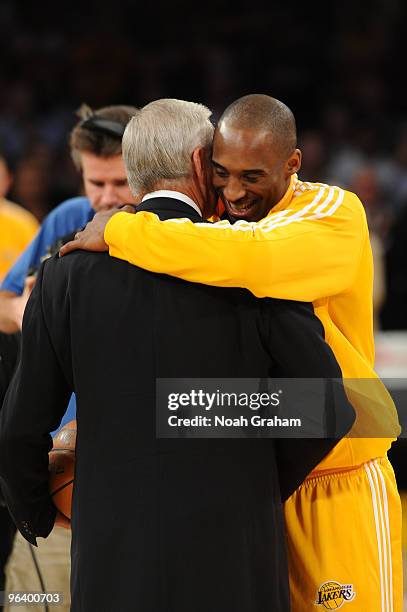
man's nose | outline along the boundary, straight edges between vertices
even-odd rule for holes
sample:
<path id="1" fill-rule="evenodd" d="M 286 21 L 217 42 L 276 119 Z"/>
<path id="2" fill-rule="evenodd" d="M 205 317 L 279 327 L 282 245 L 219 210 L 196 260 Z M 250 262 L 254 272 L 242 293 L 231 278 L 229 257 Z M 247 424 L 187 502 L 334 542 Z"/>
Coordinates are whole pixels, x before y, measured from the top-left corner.
<path id="1" fill-rule="evenodd" d="M 121 202 L 118 196 L 117 191 L 114 185 L 105 185 L 102 194 L 100 202 L 101 206 L 106 207 L 112 207 L 117 205 L 121 203 Z"/>
<path id="2" fill-rule="evenodd" d="M 236 202 L 242 198 L 246 195 L 246 191 L 239 180 L 231 177 L 226 184 L 223 189 L 223 194 L 226 199 L 231 202 Z"/>

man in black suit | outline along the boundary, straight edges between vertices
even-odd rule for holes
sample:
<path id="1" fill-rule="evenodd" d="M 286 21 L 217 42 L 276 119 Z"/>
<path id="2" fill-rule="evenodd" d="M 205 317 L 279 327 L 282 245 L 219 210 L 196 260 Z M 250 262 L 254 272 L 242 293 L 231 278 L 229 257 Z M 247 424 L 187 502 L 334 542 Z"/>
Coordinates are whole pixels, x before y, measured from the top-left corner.
<path id="1" fill-rule="evenodd" d="M 8 393 L 0 421 L 0 477 L 11 513 L 21 533 L 32 543 L 51 532 L 56 514 L 48 493 L 48 452 L 52 446 L 49 433 L 57 427 L 72 390 L 77 396 L 77 438 L 75 484 L 72 513 L 72 611 L 77 612 L 218 612 L 257 612 L 290 610 L 280 484 L 285 499 L 335 444 L 335 440 L 291 441 L 264 439 L 160 439 L 155 436 L 156 378 L 266 378 L 278 372 L 279 377 L 341 377 L 340 369 L 323 337 L 323 330 L 310 305 L 276 300 L 256 300 L 247 291 L 191 284 L 167 276 L 150 273 L 103 253 L 77 252 L 61 259 L 54 257 L 43 264 L 24 316 L 21 361 Z M 138 210 L 154 211 L 161 219 L 188 218 L 197 223 L 208 210 L 208 149 L 213 136 L 207 108 L 178 100 L 160 100 L 145 106 L 130 122 L 122 142 L 130 186 L 141 201 Z M 344 414 L 342 436 L 352 425 L 354 415 L 343 393 L 335 407 Z M 294 443 L 296 456 L 289 455 Z"/>

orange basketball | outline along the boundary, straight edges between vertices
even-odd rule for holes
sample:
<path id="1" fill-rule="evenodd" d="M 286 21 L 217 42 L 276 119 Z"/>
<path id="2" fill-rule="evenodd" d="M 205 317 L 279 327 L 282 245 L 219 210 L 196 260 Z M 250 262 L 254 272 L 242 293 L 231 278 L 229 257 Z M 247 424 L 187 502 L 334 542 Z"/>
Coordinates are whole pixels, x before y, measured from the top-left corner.
<path id="1" fill-rule="evenodd" d="M 59 511 L 69 519 L 71 518 L 72 490 L 73 490 L 75 459 L 76 431 L 76 419 L 68 423 L 58 432 L 53 441 L 53 447 L 49 454 L 49 485 L 51 497 L 53 502 Z"/>

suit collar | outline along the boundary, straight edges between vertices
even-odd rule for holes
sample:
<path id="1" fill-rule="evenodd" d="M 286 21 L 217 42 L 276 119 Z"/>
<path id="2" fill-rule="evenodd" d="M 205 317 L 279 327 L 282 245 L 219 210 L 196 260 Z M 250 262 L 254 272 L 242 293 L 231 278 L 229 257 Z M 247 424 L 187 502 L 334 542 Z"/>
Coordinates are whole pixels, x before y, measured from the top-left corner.
<path id="1" fill-rule="evenodd" d="M 137 212 L 146 211 L 155 213 L 168 219 L 171 218 L 187 218 L 195 222 L 202 222 L 203 220 L 201 216 L 188 204 L 173 197 L 169 198 L 165 197 L 153 197 L 141 202 L 137 207 Z"/>
<path id="2" fill-rule="evenodd" d="M 198 215 L 202 216 L 201 210 L 194 200 L 185 193 L 174 190 L 158 190 L 153 192 L 148 193 L 143 197 L 142 202 L 156 197 L 160 197 L 179 200 L 189 205 L 196 211 Z"/>

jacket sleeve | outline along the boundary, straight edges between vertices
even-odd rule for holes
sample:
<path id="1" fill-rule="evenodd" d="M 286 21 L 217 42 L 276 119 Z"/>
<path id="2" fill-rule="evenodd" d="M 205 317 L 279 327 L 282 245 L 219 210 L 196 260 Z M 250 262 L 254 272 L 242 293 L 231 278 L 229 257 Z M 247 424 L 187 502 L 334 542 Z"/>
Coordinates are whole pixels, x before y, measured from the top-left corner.
<path id="1" fill-rule="evenodd" d="M 21 358 L 8 390 L 0 417 L 0 480 L 5 498 L 11 514 L 19 530 L 28 541 L 36 545 L 36 536 L 46 537 L 52 530 L 55 518 L 55 508 L 49 495 L 48 482 L 48 453 L 52 447 L 52 439 L 50 433 L 57 428 L 66 409 L 71 391 L 56 354 L 49 333 L 43 307 L 44 279 L 44 271 L 47 261 L 41 268 L 34 288 L 27 305 L 23 320 Z"/>
<path id="2" fill-rule="evenodd" d="M 21 332 L 10 334 L 0 333 L 0 410 L 9 385 L 17 365 L 21 336 Z"/>
<path id="3" fill-rule="evenodd" d="M 311 304 L 280 300 L 264 300 L 262 305 L 264 317 L 264 345 L 269 352 L 275 365 L 273 373 L 277 378 L 290 379 L 290 385 L 298 385 L 301 389 L 301 378 L 322 379 L 315 382 L 315 390 L 320 395 L 316 399 L 317 403 L 321 402 L 325 437 L 299 438 L 276 438 L 276 455 L 282 500 L 286 500 L 304 480 L 308 475 L 350 430 L 355 420 L 355 412 L 348 400 L 345 391 L 340 368 L 331 349 L 324 339 L 324 333 L 322 325 L 315 315 Z M 303 397 L 301 403 L 301 410 L 307 422 L 311 422 L 315 415 L 307 413 L 307 398 Z M 313 405 L 308 407 L 311 413 Z"/>
<path id="4" fill-rule="evenodd" d="M 342 199 L 331 213 L 312 213 L 290 210 L 284 218 L 278 212 L 257 223 L 251 223 L 240 221 L 232 225 L 226 221 L 210 224 L 193 223 L 185 219 L 160 221 L 156 215 L 148 212 L 140 212 L 135 215 L 124 213 L 115 214 L 106 226 L 105 237 L 111 255 L 153 272 L 165 273 L 189 281 L 225 287 L 241 287 L 249 289 L 255 296 L 308 301 L 312 301 L 344 291 L 351 286 L 358 268 L 355 264 L 361 257 L 363 245 L 368 236 L 366 219 L 362 204 L 354 194 L 340 190 L 342 194 L 336 197 Z"/>

